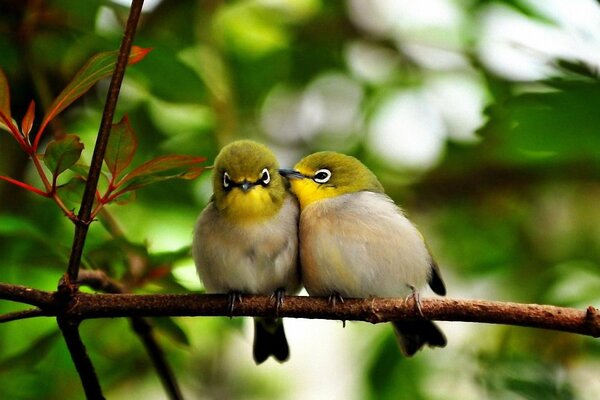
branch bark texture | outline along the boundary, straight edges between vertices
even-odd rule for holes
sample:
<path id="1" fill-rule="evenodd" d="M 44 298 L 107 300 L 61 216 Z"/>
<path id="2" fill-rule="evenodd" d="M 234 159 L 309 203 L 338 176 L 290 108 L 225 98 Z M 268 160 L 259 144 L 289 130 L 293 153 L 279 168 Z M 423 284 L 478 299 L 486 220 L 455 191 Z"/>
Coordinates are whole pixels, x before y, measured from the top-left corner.
<path id="1" fill-rule="evenodd" d="M 10 300 L 36 306 L 42 310 L 45 316 L 63 316 L 70 319 L 81 320 L 93 318 L 140 317 L 159 317 L 230 316 L 228 309 L 228 299 L 226 295 L 183 294 L 147 295 L 125 294 L 97 294 L 75 293 L 68 304 L 62 304 L 54 292 L 47 292 L 15 285 L 0 284 L 0 299 Z M 463 299 L 431 299 L 421 299 L 422 311 L 426 318 L 433 320 L 502 324 L 562 331 L 600 338 L 600 311 L 591 306 L 586 310 L 546 305 Z M 327 298 L 296 296 L 287 296 L 277 313 L 275 300 L 269 296 L 246 295 L 236 305 L 231 316 L 275 316 L 297 318 L 361 321 L 379 323 L 402 319 L 417 319 L 421 318 L 413 300 L 376 298 L 366 299 L 346 299 L 332 307 Z"/>
<path id="2" fill-rule="evenodd" d="M 180 389 L 175 376 L 154 334 L 152 325 L 145 319 L 141 317 L 131 317 L 130 321 L 133 329 L 143 343 L 146 350 L 168 395 L 171 400 L 182 400 L 183 396 Z M 121 294 L 126 292 L 125 287 L 117 281 L 110 278 L 103 271 L 97 270 L 83 270 L 79 272 L 78 283 L 104 293 Z"/>
<path id="3" fill-rule="evenodd" d="M 119 51 L 116 65 L 110 83 L 98 135 L 96 141 L 80 209 L 76 221 L 75 234 L 66 276 L 67 280 L 67 286 L 77 278 L 85 241 L 91 220 L 90 219 L 102 165 L 107 146 L 116 107 L 135 33 L 143 5 L 143 0 L 133 0 L 121 45 Z"/>
<path id="4" fill-rule="evenodd" d="M 92 363 L 88 355 L 85 347 L 79 333 L 79 322 L 71 319 L 65 319 L 60 316 L 56 319 L 60 328 L 76 368 L 79 374 L 85 394 L 87 399 L 94 400 L 100 400 L 104 399 L 99 381 Z"/>
<path id="5" fill-rule="evenodd" d="M 62 312 L 64 304 L 73 302 L 78 287 L 74 283 L 78 277 L 82 255 L 91 219 L 92 212 L 102 165 L 108 142 L 121 86 L 123 80 L 137 25 L 140 18 L 144 0 L 132 0 L 128 19 L 119 51 L 115 68 L 111 78 L 98 134 L 78 215 L 75 221 L 75 232 L 68 265 L 62 283 L 58 286 L 61 293 L 57 300 L 58 312 L 57 321 L 81 380 L 87 399 L 103 399 L 102 391 L 92 363 L 88 355 L 79 333 L 79 320 L 71 318 L 70 314 Z"/>

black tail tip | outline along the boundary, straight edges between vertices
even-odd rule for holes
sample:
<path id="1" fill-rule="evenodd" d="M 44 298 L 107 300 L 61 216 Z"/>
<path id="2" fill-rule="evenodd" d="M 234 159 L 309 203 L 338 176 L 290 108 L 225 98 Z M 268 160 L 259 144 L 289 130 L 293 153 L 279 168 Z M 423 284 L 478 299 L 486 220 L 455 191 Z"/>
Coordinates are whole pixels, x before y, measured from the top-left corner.
<path id="1" fill-rule="evenodd" d="M 411 357 L 423 347 L 427 345 L 431 347 L 444 347 L 448 344 L 446 337 L 436 324 L 431 321 L 424 320 L 422 321 L 394 321 L 393 324 L 398 341 L 400 349 L 405 356 Z"/>
<path id="2" fill-rule="evenodd" d="M 285 334 L 282 319 L 262 318 L 254 318 L 254 324 L 255 330 L 253 348 L 253 357 L 256 364 L 258 365 L 264 362 L 271 356 L 281 363 L 287 361 L 290 355 L 289 348 Z"/>

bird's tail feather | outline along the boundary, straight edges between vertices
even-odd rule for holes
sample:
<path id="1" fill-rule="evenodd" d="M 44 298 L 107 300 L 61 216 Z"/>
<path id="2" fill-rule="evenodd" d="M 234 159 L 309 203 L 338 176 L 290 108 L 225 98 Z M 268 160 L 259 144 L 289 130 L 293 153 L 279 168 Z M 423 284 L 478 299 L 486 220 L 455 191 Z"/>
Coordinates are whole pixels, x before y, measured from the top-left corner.
<path id="1" fill-rule="evenodd" d="M 286 361 L 289 357 L 289 348 L 285 334 L 283 323 L 282 319 L 268 318 L 254 318 L 254 326 L 255 330 L 254 334 L 253 355 L 256 364 L 260 364 L 266 360 L 271 355 L 280 362 Z"/>
<path id="2" fill-rule="evenodd" d="M 392 321 L 394 328 L 398 340 L 399 346 L 403 354 L 407 356 L 412 356 L 425 345 L 436 347 L 445 347 L 447 343 L 446 337 L 436 324 L 428 320 L 417 321 Z"/>

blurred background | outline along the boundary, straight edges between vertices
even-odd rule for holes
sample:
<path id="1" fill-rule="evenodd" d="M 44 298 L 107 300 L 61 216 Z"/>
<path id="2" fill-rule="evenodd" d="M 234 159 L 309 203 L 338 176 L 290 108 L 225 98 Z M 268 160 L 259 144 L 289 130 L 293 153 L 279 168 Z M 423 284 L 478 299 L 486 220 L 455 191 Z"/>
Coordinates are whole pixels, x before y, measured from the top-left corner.
<path id="1" fill-rule="evenodd" d="M 142 62 L 127 70 L 116 118 L 128 114 L 140 143 L 134 165 L 164 153 L 207 156 L 209 165 L 222 145 L 239 138 L 253 138 L 271 146 L 285 167 L 311 152 L 328 149 L 358 156 L 379 176 L 387 191 L 420 227 L 442 269 L 450 297 L 541 303 L 582 308 L 600 303 L 600 6 L 593 0 L 344 0 L 247 0 L 241 1 L 147 0 L 134 44 L 154 49 Z M 410 360 L 399 355 L 390 326 L 332 321 L 285 320 L 292 358 L 282 366 L 271 360 L 257 368 L 251 359 L 251 320 L 220 318 L 178 318 L 151 320 L 187 399 L 600 399 L 600 341 L 587 337 L 525 328 L 459 323 L 441 323 L 450 344 L 444 349 L 426 349 Z M 19 122 L 32 99 L 36 99 L 38 120 L 54 98 L 92 54 L 118 48 L 129 9 L 126 1 L 90 0 L 0 1 L 0 64 L 11 85 L 12 116 Z M 169 181 L 140 190 L 134 203 L 107 208 L 115 223 L 94 223 L 86 245 L 85 266 L 102 269 L 137 293 L 181 293 L 202 291 L 189 252 L 194 220 L 211 195 L 209 171 L 193 181 Z M 53 291 L 66 267 L 74 228 L 53 203 L 0 180 L 0 281 Z M 82 399 L 80 381 L 53 319 L 33 319 L 0 325 L 0 397 L 15 399 Z M 126 319 L 84 321 L 81 331 L 108 399 L 167 398 L 143 348 Z M 50 131 L 79 134 L 85 144 L 84 162 L 90 160 L 108 83 L 103 81 L 59 117 Z M 7 132 L 0 132 L 0 174 L 38 184 L 33 167 Z M 0 313 L 16 310 L 23 306 L 1 302 Z"/>

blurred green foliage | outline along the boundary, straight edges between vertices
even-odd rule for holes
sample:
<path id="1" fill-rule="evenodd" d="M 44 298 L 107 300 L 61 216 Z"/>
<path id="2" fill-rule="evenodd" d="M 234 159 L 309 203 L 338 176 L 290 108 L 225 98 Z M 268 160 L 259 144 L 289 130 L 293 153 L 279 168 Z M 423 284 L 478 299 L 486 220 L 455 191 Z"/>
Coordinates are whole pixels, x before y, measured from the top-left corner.
<path id="1" fill-rule="evenodd" d="M 212 160 L 222 145 L 236 138 L 254 138 L 273 146 L 283 165 L 291 165 L 305 153 L 328 148 L 358 155 L 380 176 L 387 191 L 420 226 L 444 272 L 450 297 L 483 298 L 583 307 L 600 304 L 600 90 L 597 67 L 586 60 L 514 46 L 532 58 L 546 60 L 547 71 L 534 78 L 515 78 L 487 61 L 483 51 L 496 45 L 486 37 L 486 16 L 506 15 L 567 34 L 575 32 L 533 1 L 426 1 L 429 11 L 414 15 L 417 5 L 402 1 L 389 15 L 372 13 L 373 4 L 384 2 L 298 0 L 280 1 L 249 0 L 227 1 L 164 0 L 145 10 L 134 44 L 154 49 L 144 60 L 127 71 L 116 116 L 127 114 L 140 142 L 132 165 L 169 153 L 204 156 Z M 188 398 L 308 398 L 309 388 L 322 384 L 322 392 L 346 398 L 476 399 L 485 398 L 594 399 L 600 397 L 600 344 L 591 338 L 528 329 L 452 323 L 443 324 L 450 341 L 446 350 L 424 351 L 412 359 L 403 359 L 396 350 L 391 330 L 351 325 L 334 338 L 341 345 L 316 355 L 311 343 L 325 341 L 307 320 L 302 331 L 289 332 L 292 360 L 284 365 L 252 366 L 246 327 L 241 319 L 196 318 L 154 320 L 158 338 Z M 109 1 L 56 0 L 20 2 L 1 0 L 0 5 L 0 64 L 11 85 L 12 116 L 20 122 L 32 98 L 37 101 L 36 122 L 89 56 L 118 48 L 128 8 Z M 194 181 L 169 181 L 140 190 L 132 203 L 109 206 L 110 216 L 92 224 L 84 257 L 84 267 L 102 269 L 137 293 L 169 293 L 201 290 L 188 252 L 194 220 L 211 194 L 207 172 Z M 52 290 L 66 268 L 73 232 L 72 223 L 50 202 L 0 180 L 0 281 Z M 78 377 L 54 321 L 47 318 L 5 323 L 0 328 L 0 398 L 81 399 Z M 163 392 L 141 344 L 125 320 L 86 320 L 81 331 L 108 398 L 162 398 Z M 403 164 L 401 153 L 410 143 L 379 135 L 376 123 L 385 105 L 404 93 L 413 93 L 422 102 L 413 110 L 422 123 L 437 127 L 436 153 L 418 163 Z M 107 85 L 104 81 L 69 108 L 49 127 L 54 134 L 77 133 L 85 146 L 83 157 L 89 161 L 100 119 Z M 9 134 L 0 131 L 0 173 L 38 186 L 31 164 Z M 469 98 L 466 87 L 457 91 L 474 101 L 475 122 L 455 118 L 467 116 L 459 97 L 447 97 L 446 85 L 466 78 L 477 91 Z M 394 129 L 399 137 L 413 126 L 402 119 Z M 590 52 L 600 49 L 600 36 L 588 35 Z M 0 302 L 0 313 L 21 309 L 20 305 Z M 415 131 L 407 135 L 418 143 L 427 139 Z M 311 369 L 328 379 L 317 383 Z M 404 14 L 420 17 L 401 20 Z"/>

